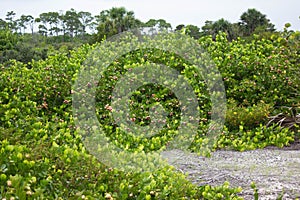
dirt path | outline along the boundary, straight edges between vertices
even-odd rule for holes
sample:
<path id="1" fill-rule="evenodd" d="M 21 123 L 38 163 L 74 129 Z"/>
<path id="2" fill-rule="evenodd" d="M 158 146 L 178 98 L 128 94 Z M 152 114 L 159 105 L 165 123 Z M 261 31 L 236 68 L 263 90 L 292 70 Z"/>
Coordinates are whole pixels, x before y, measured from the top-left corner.
<path id="1" fill-rule="evenodd" d="M 180 151 L 174 150 L 170 152 L 164 152 L 164 157 L 168 158 L 168 162 L 184 173 L 188 173 L 188 177 L 194 184 L 201 185 L 209 184 L 212 185 L 220 185 L 224 183 L 224 181 L 229 181 L 232 186 L 240 186 L 244 189 L 240 195 L 246 199 L 253 199 L 253 191 L 250 186 L 251 182 L 254 181 L 258 189 L 259 199 L 275 199 L 283 193 L 283 199 L 293 199 L 300 198 L 300 150 L 289 150 L 267 149 L 260 149 L 258 150 L 242 152 L 228 151 L 217 151 L 213 153 L 211 158 L 207 158 L 195 155 L 196 154 L 186 154 Z"/>

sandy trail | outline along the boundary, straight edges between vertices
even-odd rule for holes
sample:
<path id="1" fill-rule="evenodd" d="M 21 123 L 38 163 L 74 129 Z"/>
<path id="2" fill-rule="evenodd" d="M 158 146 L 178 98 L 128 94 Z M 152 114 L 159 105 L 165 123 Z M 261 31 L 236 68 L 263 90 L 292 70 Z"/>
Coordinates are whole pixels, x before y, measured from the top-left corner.
<path id="1" fill-rule="evenodd" d="M 227 151 L 222 150 L 214 152 L 210 158 L 203 157 L 193 154 L 187 154 L 181 151 L 175 150 L 163 153 L 163 157 L 167 158 L 168 162 L 184 173 L 188 173 L 188 179 L 192 181 L 194 184 L 201 185 L 209 184 L 212 185 L 220 185 L 224 183 L 224 181 L 229 181 L 232 187 L 236 187 L 241 186 L 244 190 L 239 194 L 246 199 L 253 199 L 253 191 L 250 186 L 251 182 L 254 181 L 258 189 L 259 199 L 275 199 L 283 193 L 283 199 L 293 199 L 300 198 L 300 150 L 260 149 L 256 150 L 243 152 Z"/>

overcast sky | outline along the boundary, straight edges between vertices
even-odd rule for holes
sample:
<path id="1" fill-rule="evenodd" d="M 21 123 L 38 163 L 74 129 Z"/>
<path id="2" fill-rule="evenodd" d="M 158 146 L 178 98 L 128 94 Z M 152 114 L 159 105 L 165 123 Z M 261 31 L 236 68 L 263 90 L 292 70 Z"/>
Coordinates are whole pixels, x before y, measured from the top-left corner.
<path id="1" fill-rule="evenodd" d="M 73 8 L 78 11 L 87 11 L 95 15 L 99 14 L 103 10 L 109 9 L 113 7 L 125 7 L 127 10 L 134 11 L 136 17 L 144 22 L 152 18 L 157 19 L 163 19 L 172 24 L 173 29 L 179 24 L 192 24 L 201 27 L 203 26 L 206 20 L 210 20 L 215 21 L 223 17 L 233 23 L 238 21 L 241 14 L 249 8 L 255 8 L 267 16 L 276 27 L 278 30 L 282 30 L 285 23 L 290 22 L 294 30 L 300 30 L 300 0 L 0 0 L 0 18 L 4 19 L 7 12 L 12 10 L 16 12 L 18 17 L 22 14 L 31 15 L 35 17 L 44 12 L 66 10 Z"/>

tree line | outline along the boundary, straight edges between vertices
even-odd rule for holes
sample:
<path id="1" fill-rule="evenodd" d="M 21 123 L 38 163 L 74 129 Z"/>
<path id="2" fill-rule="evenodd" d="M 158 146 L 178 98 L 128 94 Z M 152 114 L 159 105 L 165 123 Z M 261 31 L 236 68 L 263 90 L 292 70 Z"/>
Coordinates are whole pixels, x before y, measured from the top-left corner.
<path id="1" fill-rule="evenodd" d="M 145 22 L 135 17 L 134 11 L 127 11 L 124 7 L 114 7 L 110 9 L 101 11 L 98 15 L 93 15 L 89 12 L 72 9 L 66 11 L 52 12 L 45 12 L 40 14 L 36 18 L 31 15 L 22 14 L 18 19 L 15 11 L 9 11 L 4 19 L 0 19 L 0 63 L 4 63 L 8 62 L 12 59 L 27 63 L 33 60 L 45 59 L 49 56 L 58 52 L 69 53 L 69 50 L 76 48 L 85 43 L 91 43 L 99 42 L 116 34 L 136 28 L 145 27 L 155 27 L 159 29 L 165 29 L 173 31 L 178 31 L 191 36 L 196 39 L 210 35 L 214 41 L 216 36 L 220 31 L 225 32 L 229 41 L 233 40 L 239 37 L 251 39 L 254 33 L 264 37 L 269 37 L 276 32 L 274 25 L 270 21 L 265 14 L 263 14 L 255 9 L 249 9 L 242 14 L 238 22 L 232 23 L 223 18 L 216 21 L 209 21 L 208 19 L 202 27 L 191 24 L 180 24 L 174 27 L 164 19 L 151 19 Z M 289 23 L 286 29 L 291 25 Z"/>
<path id="2" fill-rule="evenodd" d="M 94 40 L 101 41 L 104 37 L 108 37 L 113 35 L 133 28 L 142 27 L 151 27 L 155 26 L 159 28 L 163 28 L 178 31 L 184 31 L 188 34 L 197 39 L 205 35 L 211 35 L 214 37 L 220 31 L 225 32 L 230 40 L 234 39 L 238 37 L 249 36 L 254 33 L 269 32 L 274 32 L 275 30 L 274 26 L 265 15 L 255 9 L 249 9 L 240 16 L 239 22 L 233 23 L 223 18 L 216 21 L 206 21 L 204 26 L 200 27 L 190 24 L 189 25 L 179 24 L 173 29 L 170 23 L 163 19 L 151 19 L 146 22 L 143 22 L 136 18 L 133 11 L 128 11 L 123 7 L 117 8 L 115 7 L 108 10 L 103 10 L 97 15 L 93 16 L 90 12 L 82 11 L 78 11 L 71 9 L 65 12 L 49 12 L 41 13 L 36 19 L 31 15 L 22 15 L 16 19 L 16 13 L 12 11 L 7 12 L 5 19 L 0 19 L 0 29 L 9 29 L 17 33 L 24 34 L 28 28 L 33 35 L 35 32 L 35 27 L 39 28 L 38 29 L 37 33 L 46 36 L 53 36 L 66 35 L 73 37 L 80 35 L 85 35 L 90 33 L 94 35 Z"/>
<path id="3" fill-rule="evenodd" d="M 51 36 L 55 35 L 57 36 L 61 34 L 68 34 L 72 37 L 79 34 L 85 34 L 87 28 L 92 28 L 95 26 L 94 17 L 91 13 L 82 11 L 78 12 L 73 9 L 63 12 L 49 12 L 41 13 L 36 19 L 31 15 L 21 15 L 20 18 L 16 19 L 16 12 L 12 11 L 7 12 L 5 19 L 0 19 L 0 29 L 9 29 L 15 32 L 20 33 L 25 33 L 26 29 L 30 28 L 31 34 L 34 34 L 34 28 L 37 24 L 38 28 L 37 34 L 38 33 L 45 36 Z"/>

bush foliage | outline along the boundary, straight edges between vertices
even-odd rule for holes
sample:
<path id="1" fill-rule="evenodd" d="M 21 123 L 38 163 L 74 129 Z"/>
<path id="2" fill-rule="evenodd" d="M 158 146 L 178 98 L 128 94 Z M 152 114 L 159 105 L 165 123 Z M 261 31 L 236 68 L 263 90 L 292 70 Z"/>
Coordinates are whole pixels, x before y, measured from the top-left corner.
<path id="1" fill-rule="evenodd" d="M 49 56 L 46 60 L 34 61 L 25 64 L 12 60 L 9 67 L 1 65 L 0 85 L 0 198 L 13 199 L 144 199 L 238 199 L 239 188 L 230 188 L 227 183 L 219 187 L 204 186 L 199 188 L 186 180 L 184 175 L 178 173 L 171 167 L 160 169 L 152 173 L 135 174 L 122 172 L 99 163 L 84 147 L 72 116 L 72 84 L 89 51 L 94 49 L 96 45 L 84 45 L 68 53 L 63 52 Z M 299 43 L 299 32 L 287 36 L 274 34 L 269 38 L 255 37 L 250 43 L 240 39 L 228 42 L 225 34 L 218 34 L 214 42 L 211 37 L 202 37 L 198 41 L 208 52 L 221 72 L 224 81 L 228 103 L 226 126 L 214 146 L 217 149 L 235 149 L 241 151 L 274 145 L 282 147 L 294 141 L 294 132 L 278 127 L 265 127 L 265 123 L 269 115 L 278 112 L 279 106 L 299 106 Z M 127 69 L 149 61 L 164 64 L 175 68 L 190 79 L 201 106 L 200 111 L 201 121 L 199 125 L 199 133 L 191 147 L 192 151 L 197 151 L 205 140 L 205 131 L 210 118 L 211 105 L 205 83 L 190 70 L 189 65 L 172 53 L 167 53 L 156 50 L 131 52 L 110 65 L 105 75 L 98 86 L 97 109 L 99 119 L 113 139 L 135 146 L 137 141 L 114 133 L 116 127 L 112 122 L 108 110 L 104 108 L 109 102 L 109 96 L 116 81 Z M 176 98 L 172 92 L 157 85 L 147 85 L 139 89 L 133 99 L 131 116 L 136 118 L 136 124 L 147 125 L 148 107 L 155 102 L 161 102 L 172 115 L 168 115 L 169 130 L 162 133 L 151 141 L 139 141 L 149 150 L 160 148 L 171 138 L 179 120 L 180 112 Z M 145 109 L 137 109 L 143 105 Z"/>

